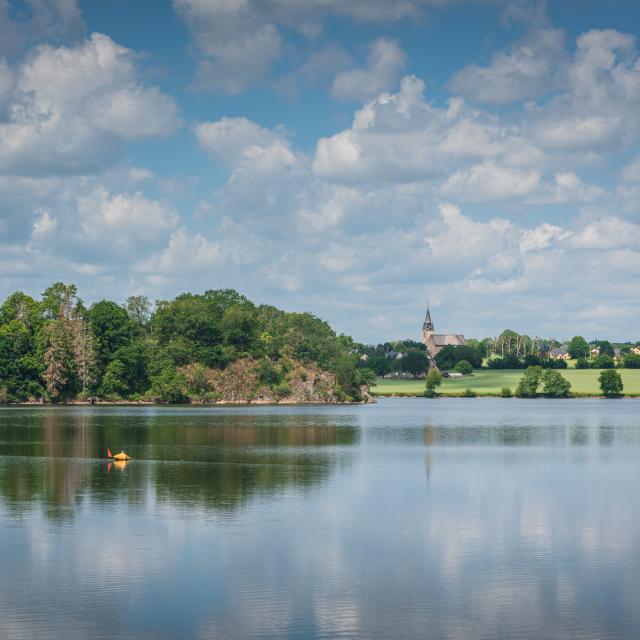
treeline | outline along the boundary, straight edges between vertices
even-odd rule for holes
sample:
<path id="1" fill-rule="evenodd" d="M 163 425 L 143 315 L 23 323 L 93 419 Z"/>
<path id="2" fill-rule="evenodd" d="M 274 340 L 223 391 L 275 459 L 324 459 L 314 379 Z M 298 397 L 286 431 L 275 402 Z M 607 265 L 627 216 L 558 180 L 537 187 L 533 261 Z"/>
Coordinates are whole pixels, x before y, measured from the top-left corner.
<path id="1" fill-rule="evenodd" d="M 425 344 L 412 340 L 399 340 L 376 345 L 356 344 L 356 349 L 359 360 L 359 367 L 369 369 L 375 372 L 376 376 L 382 377 L 392 373 L 401 373 L 416 376 L 424 374 L 428 366 L 428 359 Z"/>
<path id="2" fill-rule="evenodd" d="M 256 362 L 256 384 L 271 388 L 279 398 L 288 395 L 288 373 L 302 363 L 330 373 L 335 383 L 336 398 L 343 400 L 360 400 L 363 389 L 374 381 L 374 373 L 361 365 L 352 338 L 335 333 L 327 323 L 308 313 L 288 313 L 268 305 L 256 305 L 235 290 L 210 290 L 201 295 L 185 293 L 172 300 L 160 300 L 154 305 L 144 296 L 131 296 L 123 305 L 106 299 L 85 307 L 74 284 L 54 283 L 37 300 L 22 292 L 11 294 L 0 307 L 0 402 L 41 401 L 63 402 L 76 398 L 94 398 L 179 402 L 220 398 L 206 395 L 211 374 L 244 360 Z"/>

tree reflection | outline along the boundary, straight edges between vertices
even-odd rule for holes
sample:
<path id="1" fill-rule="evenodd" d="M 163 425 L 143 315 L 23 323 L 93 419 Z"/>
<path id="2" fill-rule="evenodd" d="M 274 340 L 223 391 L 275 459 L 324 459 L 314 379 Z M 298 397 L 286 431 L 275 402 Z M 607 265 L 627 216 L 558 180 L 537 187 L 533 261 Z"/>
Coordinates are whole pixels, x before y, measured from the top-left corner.
<path id="1" fill-rule="evenodd" d="M 222 414 L 143 414 L 131 412 L 105 414 L 98 411 L 49 409 L 39 411 L 15 412 L 0 425 L 0 457 L 0 486 L 0 492 L 11 511 L 16 514 L 41 506 L 53 520 L 72 518 L 76 507 L 86 504 L 123 502 L 133 507 L 151 499 L 167 503 L 177 502 L 179 508 L 235 509 L 252 496 L 269 496 L 289 488 L 305 490 L 327 479 L 336 465 L 350 462 L 349 448 L 356 443 L 359 431 L 351 424 L 334 424 L 329 416 Z M 126 450 L 134 459 L 130 464 L 118 465 L 105 459 L 107 447 Z"/>

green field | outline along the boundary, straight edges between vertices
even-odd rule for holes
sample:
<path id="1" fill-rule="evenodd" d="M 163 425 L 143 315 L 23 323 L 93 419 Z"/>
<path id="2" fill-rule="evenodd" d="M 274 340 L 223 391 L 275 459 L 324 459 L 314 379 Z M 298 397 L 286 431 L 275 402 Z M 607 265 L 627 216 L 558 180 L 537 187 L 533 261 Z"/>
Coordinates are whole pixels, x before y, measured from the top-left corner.
<path id="1" fill-rule="evenodd" d="M 502 387 L 509 387 L 514 392 L 519 380 L 523 374 L 523 370 L 478 370 L 472 375 L 464 378 L 451 380 L 444 379 L 442 384 L 436 391 L 442 395 L 459 395 L 467 388 L 471 389 L 479 395 L 499 395 Z M 581 369 L 568 369 L 559 371 L 572 385 L 572 392 L 581 395 L 599 395 L 600 391 L 598 382 L 599 370 Z M 379 378 L 376 385 L 372 391 L 374 395 L 386 396 L 391 395 L 421 395 L 425 387 L 425 380 L 392 380 Z M 640 395 L 640 369 L 620 369 L 619 371 L 623 379 L 625 395 Z"/>

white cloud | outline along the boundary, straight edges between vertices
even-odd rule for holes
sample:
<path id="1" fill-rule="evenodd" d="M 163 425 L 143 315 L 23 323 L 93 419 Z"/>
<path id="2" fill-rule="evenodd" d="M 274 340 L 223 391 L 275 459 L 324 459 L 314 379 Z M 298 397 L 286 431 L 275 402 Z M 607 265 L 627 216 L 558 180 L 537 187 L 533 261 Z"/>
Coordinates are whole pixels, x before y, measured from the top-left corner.
<path id="1" fill-rule="evenodd" d="M 84 28 L 81 12 L 75 0 L 25 0 L 28 10 L 24 12 L 14 12 L 9 0 L 0 0 L 0 55 L 13 54 L 28 45 L 38 41 L 47 40 L 52 40 L 56 41 L 69 39 L 81 35 Z"/>
<path id="2" fill-rule="evenodd" d="M 506 52 L 502 51 L 494 53 L 488 66 L 473 64 L 462 69 L 454 75 L 449 85 L 451 90 L 481 102 L 499 104 L 534 98 L 548 93 L 558 86 L 566 67 L 566 56 L 564 50 L 564 35 L 561 30 L 544 27 L 532 29 L 525 38 Z"/>
<path id="3" fill-rule="evenodd" d="M 139 80 L 132 51 L 117 44 L 105 35 L 93 34 L 86 42 L 71 48 L 42 46 L 18 68 L 14 87 L 8 99 L 8 120 L 0 123 L 0 173 L 27 175 L 86 173 L 98 170 L 114 160 L 116 152 L 124 141 L 163 135 L 172 132 L 179 124 L 176 102 L 155 87 L 146 87 Z"/>
<path id="4" fill-rule="evenodd" d="M 1 116 L 13 85 L 13 72 L 5 60 L 0 59 L 0 116 Z"/>
<path id="5" fill-rule="evenodd" d="M 372 43 L 366 68 L 358 68 L 340 72 L 335 78 L 331 90 L 333 97 L 342 100 L 354 100 L 359 101 L 367 99 L 389 90 L 396 85 L 401 71 L 406 63 L 406 56 L 397 42 L 385 38 L 381 38 Z"/>
<path id="6" fill-rule="evenodd" d="M 261 20 L 248 0 L 173 0 L 175 9 L 185 20 L 191 32 L 199 56 L 196 86 L 201 89 L 220 91 L 231 95 L 240 93 L 249 85 L 262 78 L 281 54 L 281 38 L 276 26 L 268 21 Z"/>
<path id="7" fill-rule="evenodd" d="M 492 2 L 491 0 L 348 0 L 254 0 L 172 0 L 175 12 L 183 18 L 191 34 L 192 48 L 197 58 L 196 88 L 234 95 L 263 80 L 285 51 L 294 49 L 291 44 L 283 42 L 285 29 L 295 29 L 313 43 L 322 34 L 324 20 L 337 17 L 369 22 L 383 23 L 420 18 L 428 8 L 439 8 L 462 1 Z M 365 83 L 366 77 L 376 84 L 378 90 L 389 88 L 403 61 L 403 52 L 390 46 L 383 52 L 383 45 L 378 45 L 371 61 L 387 78 L 385 83 L 367 70 L 353 70 L 350 79 L 358 84 L 357 96 L 353 94 L 345 79 L 338 82 L 336 90 L 341 97 L 361 99 L 362 95 L 372 96 L 376 89 L 367 90 Z M 336 63 L 335 51 L 326 50 L 313 53 L 301 69 L 293 71 L 285 76 L 279 86 L 291 92 L 296 81 L 310 74 L 323 74 Z M 341 53 L 338 66 L 345 64 L 345 58 Z"/>
<path id="8" fill-rule="evenodd" d="M 164 240 L 170 230 L 176 227 L 180 219 L 178 213 L 172 208 L 158 201 L 150 200 L 138 192 L 132 194 L 122 193 L 111 195 L 105 188 L 99 188 L 89 195 L 79 197 L 77 201 L 77 210 L 80 238 L 82 242 L 110 244 L 116 252 L 134 254 L 142 244 L 149 248 Z"/>
<path id="9" fill-rule="evenodd" d="M 200 145 L 214 158 L 226 166 L 237 168 L 248 165 L 263 170 L 271 170 L 292 165 L 295 161 L 295 155 L 291 150 L 283 128 L 272 130 L 267 129 L 245 118 L 225 118 L 218 121 L 201 123 L 194 126 L 194 131 Z"/>
<path id="10" fill-rule="evenodd" d="M 152 283 L 158 282 L 158 277 L 163 281 L 167 278 L 172 278 L 187 275 L 198 275 L 220 265 L 223 259 L 221 247 L 218 242 L 211 242 L 199 233 L 190 235 L 186 229 L 181 228 L 171 235 L 167 247 L 158 253 L 136 264 L 133 270 L 146 274 Z"/>
<path id="11" fill-rule="evenodd" d="M 313 50 L 302 65 L 279 79 L 274 86 L 292 98 L 298 93 L 301 85 L 310 86 L 328 83 L 333 80 L 337 72 L 349 66 L 352 58 L 339 46 L 332 43 L 317 50 Z"/>
<path id="12" fill-rule="evenodd" d="M 534 141 L 553 150 L 589 151 L 611 150 L 636 140 L 640 132 L 637 115 L 640 104 L 640 64 L 633 37 L 613 30 L 592 30 L 578 37 L 575 56 L 568 67 L 566 90 L 535 112 L 532 118 Z"/>
<path id="13" fill-rule="evenodd" d="M 470 168 L 453 173 L 442 186 L 442 193 L 447 196 L 454 196 L 462 201 L 473 202 L 493 201 L 516 198 L 532 194 L 540 185 L 541 177 L 539 171 L 525 171 L 518 169 L 498 166 L 490 160 Z"/>
<path id="14" fill-rule="evenodd" d="M 640 225 L 616 217 L 610 216 L 598 219 L 588 224 L 572 237 L 571 244 L 578 248 L 595 249 L 604 250 L 630 248 L 640 249 Z"/>

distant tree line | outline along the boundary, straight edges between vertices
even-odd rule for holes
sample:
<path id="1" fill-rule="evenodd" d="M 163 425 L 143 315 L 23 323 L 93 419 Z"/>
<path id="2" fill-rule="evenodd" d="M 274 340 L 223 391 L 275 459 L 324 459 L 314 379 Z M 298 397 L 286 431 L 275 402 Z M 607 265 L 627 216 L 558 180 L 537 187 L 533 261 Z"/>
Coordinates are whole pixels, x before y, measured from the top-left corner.
<path id="1" fill-rule="evenodd" d="M 145 296 L 132 296 L 123 304 L 104 299 L 87 307 L 80 298 L 75 285 L 58 282 L 46 289 L 39 301 L 20 291 L 10 295 L 0 307 L 0 401 L 7 402 L 41 399 L 58 403 L 80 397 L 136 400 L 144 398 L 169 402 L 187 401 L 196 394 L 207 370 L 220 370 L 242 358 L 259 359 L 261 382 L 275 386 L 282 383 L 282 372 L 288 360 L 312 363 L 335 376 L 341 398 L 359 400 L 361 388 L 372 383 L 376 375 L 367 367 L 362 367 L 355 344 L 350 337 L 336 334 L 327 323 L 309 313 L 288 313 L 268 305 L 256 305 L 233 289 L 209 290 L 202 294 L 184 293 L 172 300 L 160 300 L 153 305 Z"/>
<path id="2" fill-rule="evenodd" d="M 530 367 L 540 367 L 544 369 L 567 369 L 567 358 L 574 359 L 576 368 L 610 369 L 615 368 L 640 368 L 640 342 L 620 344 L 617 350 L 609 340 L 594 340 L 589 342 L 581 336 L 576 336 L 564 344 L 553 338 L 546 339 L 519 334 L 512 330 L 505 330 L 497 338 L 468 339 L 465 345 L 449 345 L 442 348 L 434 358 L 436 364 L 441 371 L 458 371 L 467 375 L 469 365 L 474 369 L 526 369 Z M 423 344 L 412 340 L 403 340 L 375 345 L 355 345 L 361 357 L 360 366 L 370 368 L 380 377 L 395 373 L 419 376 L 425 375 L 429 362 L 429 357 Z"/>

